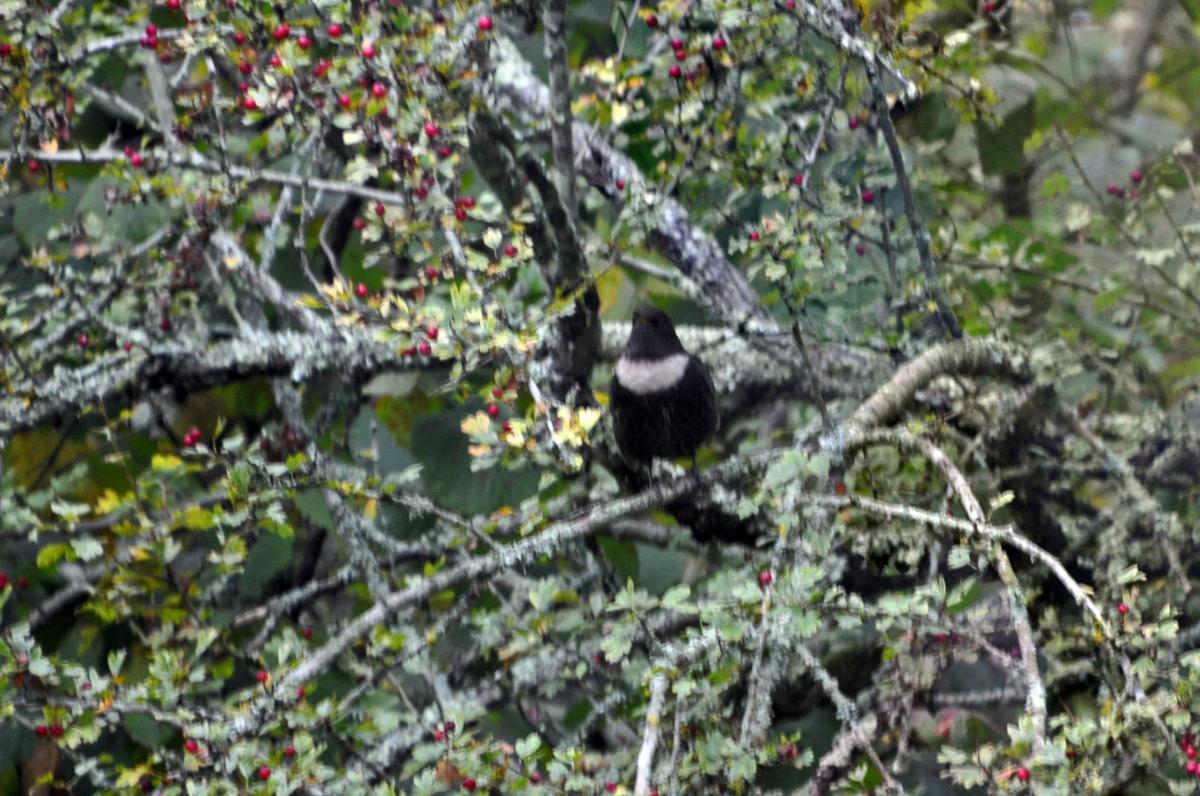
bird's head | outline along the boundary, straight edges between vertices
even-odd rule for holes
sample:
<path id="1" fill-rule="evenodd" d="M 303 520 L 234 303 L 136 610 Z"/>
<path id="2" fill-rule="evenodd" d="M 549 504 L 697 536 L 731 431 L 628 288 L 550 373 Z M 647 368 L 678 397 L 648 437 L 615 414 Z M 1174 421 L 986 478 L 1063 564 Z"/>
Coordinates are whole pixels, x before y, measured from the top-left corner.
<path id="1" fill-rule="evenodd" d="M 636 309 L 632 316 L 632 330 L 625 351 L 625 356 L 630 359 L 658 359 L 685 351 L 679 340 L 672 322 L 665 312 L 653 307 L 643 306 Z"/>

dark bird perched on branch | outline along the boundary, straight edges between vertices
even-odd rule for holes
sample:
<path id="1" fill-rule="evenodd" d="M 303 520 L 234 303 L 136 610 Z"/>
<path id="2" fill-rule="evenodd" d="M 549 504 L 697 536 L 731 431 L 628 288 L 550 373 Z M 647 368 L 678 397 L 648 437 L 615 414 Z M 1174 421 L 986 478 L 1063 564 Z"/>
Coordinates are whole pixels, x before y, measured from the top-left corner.
<path id="1" fill-rule="evenodd" d="M 634 312 L 632 330 L 625 349 L 616 366 L 611 388 L 611 403 L 616 441 L 623 458 L 632 463 L 646 464 L 655 458 L 695 457 L 696 449 L 718 429 L 719 419 L 714 386 L 706 366 L 683 348 L 670 319 L 663 311 L 652 308 L 640 308 Z"/>

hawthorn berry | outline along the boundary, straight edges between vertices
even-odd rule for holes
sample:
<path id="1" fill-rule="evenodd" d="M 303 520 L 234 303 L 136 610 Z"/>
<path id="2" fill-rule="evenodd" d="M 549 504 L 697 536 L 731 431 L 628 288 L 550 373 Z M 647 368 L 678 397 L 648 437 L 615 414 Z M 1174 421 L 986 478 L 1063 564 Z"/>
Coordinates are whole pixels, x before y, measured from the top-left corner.
<path id="1" fill-rule="evenodd" d="M 438 327 L 434 326 L 428 326 L 425 331 L 426 336 L 431 340 L 436 341 L 439 335 L 439 331 Z"/>
<path id="2" fill-rule="evenodd" d="M 296 754 L 296 750 L 293 745 L 289 744 L 284 748 L 283 753 L 285 757 L 290 758 L 294 757 Z"/>
<path id="3" fill-rule="evenodd" d="M 1029 770 L 1026 767 L 1022 766 L 1017 769 L 1016 774 L 1017 778 L 1022 782 L 1027 782 L 1030 778 L 1031 775 Z"/>
<path id="4" fill-rule="evenodd" d="M 718 36 L 713 39 L 712 44 L 712 48 L 717 51 L 723 50 L 726 46 L 726 42 L 724 38 L 720 36 Z"/>
<path id="5" fill-rule="evenodd" d="M 1129 178 L 1132 183 L 1136 184 L 1140 184 L 1144 177 L 1143 172 L 1139 169 L 1135 169 L 1130 172 Z"/>
<path id="6" fill-rule="evenodd" d="M 674 56 L 677 61 L 682 61 L 686 60 L 687 56 L 686 50 L 678 49 L 674 51 Z"/>
<path id="7" fill-rule="evenodd" d="M 77 340 L 79 347 L 87 347 L 90 342 L 90 337 L 86 334 L 80 334 Z"/>
<path id="8" fill-rule="evenodd" d="M 248 61 L 242 61 L 239 65 L 239 71 L 244 75 L 248 75 L 252 73 L 253 69 L 253 65 Z"/>
<path id="9" fill-rule="evenodd" d="M 478 22 L 478 26 L 479 30 L 486 33 L 492 30 L 494 26 L 494 23 L 490 15 L 483 15 Z"/>
<path id="10" fill-rule="evenodd" d="M 23 589 L 27 588 L 29 584 L 28 578 L 22 576 L 18 578 L 17 583 L 18 588 Z"/>
<path id="11" fill-rule="evenodd" d="M 271 57 L 270 62 L 271 66 L 275 68 L 279 68 L 282 64 L 281 56 L 277 53 L 273 53 Z"/>
<path id="12" fill-rule="evenodd" d="M 659 21 L 656 15 L 652 14 L 645 19 L 645 25 L 651 28 L 655 28 L 659 26 Z"/>
<path id="13" fill-rule="evenodd" d="M 307 639 L 311 639 L 313 635 L 313 631 L 311 627 L 306 626 L 302 630 L 302 634 L 303 638 Z"/>
<path id="14" fill-rule="evenodd" d="M 533 784 L 537 784 L 541 782 L 542 776 L 539 771 L 532 771 L 529 776 L 529 781 Z"/>
<path id="15" fill-rule="evenodd" d="M 262 684 L 266 684 L 269 679 L 269 673 L 265 670 L 259 669 L 256 675 L 257 681 Z"/>
<path id="16" fill-rule="evenodd" d="M 312 41 L 310 37 L 306 34 L 302 34 L 297 40 L 298 46 L 302 49 L 307 50 L 311 45 Z"/>
<path id="17" fill-rule="evenodd" d="M 862 256 L 865 252 L 865 247 L 861 244 L 856 245 L 854 250 L 857 255 Z"/>
<path id="18" fill-rule="evenodd" d="M 504 251 L 505 255 L 511 258 L 516 256 L 518 252 L 517 248 L 511 244 L 507 244 Z"/>
<path id="19" fill-rule="evenodd" d="M 246 34 L 240 31 L 236 31 L 232 36 L 234 43 L 238 45 L 244 45 L 247 39 Z M 146 32 L 149 34 L 149 31 Z"/>
<path id="20" fill-rule="evenodd" d="M 473 791 L 476 787 L 476 783 L 475 779 L 469 777 L 464 779 L 462 783 L 463 788 L 468 791 Z"/>
<path id="21" fill-rule="evenodd" d="M 268 766 L 263 766 L 259 768 L 257 773 L 260 780 L 265 781 L 269 780 L 271 776 L 271 770 Z"/>
<path id="22" fill-rule="evenodd" d="M 761 236 L 759 230 L 752 230 L 749 235 L 750 240 L 756 242 L 760 240 Z"/>
<path id="23" fill-rule="evenodd" d="M 359 218 L 355 218 L 352 223 L 354 228 L 360 231 L 364 229 L 366 225 L 365 219 Z"/>
<path id="24" fill-rule="evenodd" d="M 805 179 L 805 175 L 802 173 L 796 173 L 792 179 L 792 183 L 797 186 L 803 186 Z"/>
<path id="25" fill-rule="evenodd" d="M 349 108 L 352 102 L 351 98 L 348 94 L 342 93 L 344 94 L 339 95 L 338 100 L 339 105 L 343 108 Z"/>
<path id="26" fill-rule="evenodd" d="M 864 204 L 868 204 L 872 203 L 874 198 L 874 194 L 872 190 L 866 190 L 862 192 L 861 198 Z"/>
<path id="27" fill-rule="evenodd" d="M 617 783 L 609 781 L 605 785 L 605 791 L 609 793 L 614 793 L 617 788 Z"/>
<path id="28" fill-rule="evenodd" d="M 333 38 L 339 37 L 342 33 L 342 28 L 340 24 L 333 22 L 328 25 L 327 30 L 328 35 Z"/>
<path id="29" fill-rule="evenodd" d="M 445 740 L 446 736 L 445 732 L 440 729 L 436 729 L 433 734 L 435 742 L 441 742 Z"/>
<path id="30" fill-rule="evenodd" d="M 1123 616 L 1128 614 L 1130 609 L 1127 603 L 1122 602 L 1117 605 L 1117 610 L 1119 614 Z"/>
<path id="31" fill-rule="evenodd" d="M 855 130 L 860 126 L 860 121 L 858 117 L 850 117 L 848 121 L 848 126 L 850 130 Z"/>
<path id="32" fill-rule="evenodd" d="M 381 203 L 377 203 L 374 207 L 374 211 L 377 216 L 381 216 L 385 215 L 386 210 L 385 206 Z"/>
<path id="33" fill-rule="evenodd" d="M 492 403 L 487 405 L 486 411 L 489 417 L 495 418 L 499 416 L 500 412 L 500 408 L 496 403 Z"/>
<path id="34" fill-rule="evenodd" d="M 680 50 L 684 48 L 685 42 L 681 39 L 677 38 L 673 38 L 670 43 L 674 50 Z"/>
<path id="35" fill-rule="evenodd" d="M 363 299 L 368 296 L 369 290 L 365 283 L 359 282 L 356 287 L 355 291 L 358 298 Z"/>
<path id="36" fill-rule="evenodd" d="M 493 388 L 491 392 L 494 398 L 498 400 L 502 398 L 504 394 L 504 389 L 498 386 Z"/>
<path id="37" fill-rule="evenodd" d="M 427 136 L 432 139 L 438 136 L 440 132 L 440 127 L 435 123 L 431 121 L 425 123 L 424 130 Z"/>
<path id="38" fill-rule="evenodd" d="M 670 77 L 677 79 L 681 77 L 682 73 L 681 68 L 677 65 L 672 65 L 669 71 Z"/>
<path id="39" fill-rule="evenodd" d="M 761 586 L 766 586 L 772 583 L 773 579 L 773 573 L 769 570 L 763 570 L 759 572 L 758 579 Z"/>
<path id="40" fill-rule="evenodd" d="M 418 347 L 418 352 L 423 356 L 427 356 L 431 354 L 432 349 L 431 344 L 427 341 L 421 341 Z"/>
<path id="41" fill-rule="evenodd" d="M 378 99 L 382 99 L 386 97 L 387 93 L 387 86 L 381 82 L 376 82 L 372 84 L 371 90 L 372 96 Z"/>
<path id="42" fill-rule="evenodd" d="M 40 738 L 46 738 L 49 732 L 49 728 L 45 724 L 40 724 L 35 727 L 35 735 Z"/>
<path id="43" fill-rule="evenodd" d="M 152 23 L 148 23 L 145 27 L 144 31 L 147 36 L 152 37 L 156 37 L 158 30 L 156 25 Z"/>
<path id="44" fill-rule="evenodd" d="M 5 42 L 0 44 L 0 57 L 7 58 L 11 56 L 12 52 L 12 48 L 11 44 Z"/>
<path id="45" fill-rule="evenodd" d="M 190 754 L 196 755 L 199 751 L 199 743 L 194 739 L 187 739 L 184 745 L 185 750 Z"/>
<path id="46" fill-rule="evenodd" d="M 286 23 L 279 23 L 274 29 L 272 34 L 274 39 L 279 40 L 284 40 L 290 33 L 290 26 Z"/>
<path id="47" fill-rule="evenodd" d="M 57 739 L 63 737 L 65 730 L 62 724 L 56 723 L 49 726 L 49 732 L 52 737 Z"/>
<path id="48" fill-rule="evenodd" d="M 376 53 L 376 49 L 373 43 L 364 43 L 361 49 L 361 52 L 364 58 L 371 59 L 375 57 Z"/>
<path id="49" fill-rule="evenodd" d="M 181 6 L 181 0 L 166 0 L 166 4 L 169 9 L 174 10 L 178 10 Z"/>
<path id="50" fill-rule="evenodd" d="M 432 281 L 436 280 L 440 273 L 437 268 L 432 266 L 428 266 L 425 270 L 425 275 L 427 280 Z"/>

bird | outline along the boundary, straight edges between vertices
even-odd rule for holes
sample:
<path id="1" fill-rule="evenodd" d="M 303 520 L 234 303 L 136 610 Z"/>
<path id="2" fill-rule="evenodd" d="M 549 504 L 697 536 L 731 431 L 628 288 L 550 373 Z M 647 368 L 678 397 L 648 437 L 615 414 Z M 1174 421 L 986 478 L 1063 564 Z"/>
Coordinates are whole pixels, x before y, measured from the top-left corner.
<path id="1" fill-rule="evenodd" d="M 632 465 L 647 465 L 655 458 L 668 459 L 690 457 L 696 470 L 696 450 L 718 430 L 720 421 L 715 389 L 708 369 L 700 359 L 685 350 L 668 315 L 658 308 L 640 307 L 633 312 L 631 332 L 625 348 L 615 366 L 610 395 L 614 434 L 622 458 Z"/>

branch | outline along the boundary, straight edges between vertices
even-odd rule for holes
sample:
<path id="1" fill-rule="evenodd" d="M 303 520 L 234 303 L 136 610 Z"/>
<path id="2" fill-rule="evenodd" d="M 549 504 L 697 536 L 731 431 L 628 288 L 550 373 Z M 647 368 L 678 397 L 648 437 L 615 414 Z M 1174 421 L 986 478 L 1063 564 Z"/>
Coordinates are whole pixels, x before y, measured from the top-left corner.
<path id="1" fill-rule="evenodd" d="M 668 679 L 665 674 L 659 673 L 652 678 L 650 689 L 650 698 L 646 714 L 642 746 L 637 757 L 636 773 L 634 790 L 635 796 L 647 796 L 650 790 L 653 761 L 660 733 L 659 728 L 660 719 L 665 700 L 665 695 Z"/>

